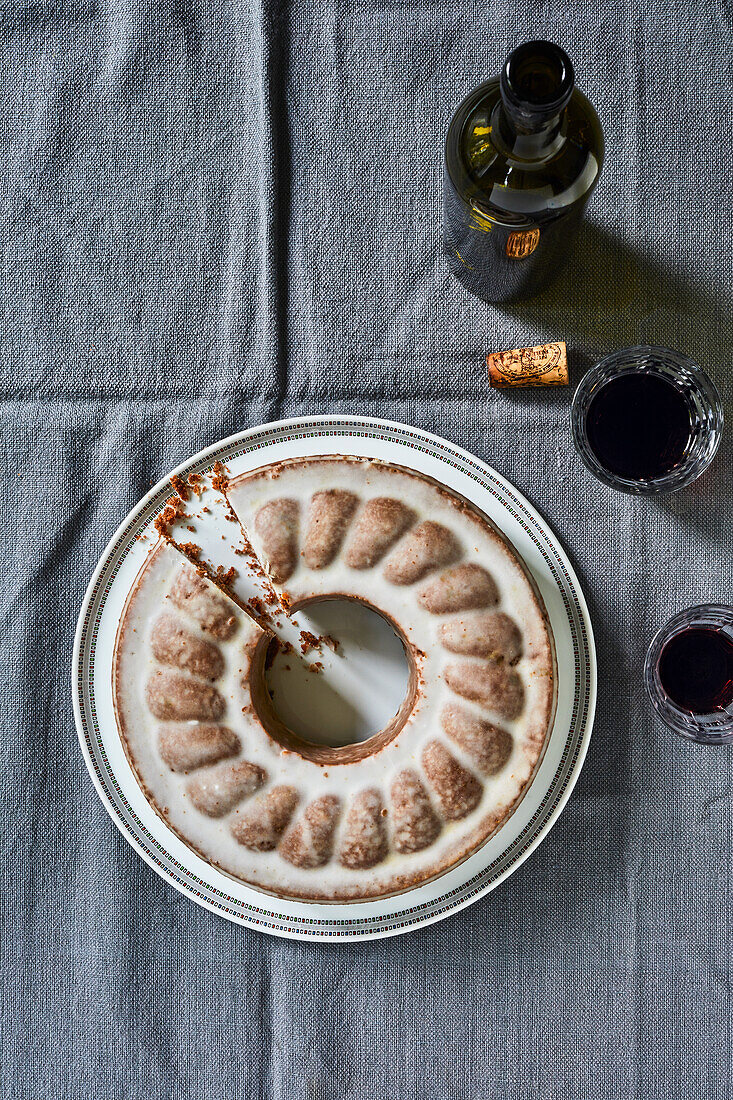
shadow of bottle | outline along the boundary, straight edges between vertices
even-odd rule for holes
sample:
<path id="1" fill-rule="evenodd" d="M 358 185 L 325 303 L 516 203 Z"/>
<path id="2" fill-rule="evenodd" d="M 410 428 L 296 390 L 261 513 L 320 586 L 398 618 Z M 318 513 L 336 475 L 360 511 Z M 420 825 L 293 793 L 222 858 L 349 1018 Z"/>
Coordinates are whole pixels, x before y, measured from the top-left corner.
<path id="1" fill-rule="evenodd" d="M 539 296 L 528 301 L 504 304 L 498 308 L 532 327 L 548 339 L 563 339 L 575 343 L 586 367 L 595 359 L 621 347 L 642 343 L 669 346 L 691 355 L 719 384 L 726 376 L 731 347 L 731 302 L 710 284 L 704 286 L 700 278 L 687 280 L 665 269 L 659 258 L 629 245 L 622 239 L 587 221 L 579 231 L 570 262 L 558 279 Z"/>
<path id="2" fill-rule="evenodd" d="M 710 280 L 706 286 L 700 272 L 688 279 L 666 270 L 661 260 L 589 221 L 581 227 L 568 267 L 548 289 L 534 299 L 498 307 L 537 333 L 537 340 L 565 339 L 573 389 L 587 369 L 614 349 L 640 344 L 668 346 L 687 354 L 711 376 L 720 390 L 727 424 L 733 423 L 733 398 L 729 370 L 733 325 L 731 302 Z M 729 431 L 725 431 L 714 464 L 693 485 L 669 497 L 652 498 L 662 510 L 685 514 L 698 509 L 685 507 L 691 501 L 731 499 L 733 452 Z M 561 399 L 556 392 L 538 396 L 538 390 L 516 390 L 516 399 L 523 403 Z"/>

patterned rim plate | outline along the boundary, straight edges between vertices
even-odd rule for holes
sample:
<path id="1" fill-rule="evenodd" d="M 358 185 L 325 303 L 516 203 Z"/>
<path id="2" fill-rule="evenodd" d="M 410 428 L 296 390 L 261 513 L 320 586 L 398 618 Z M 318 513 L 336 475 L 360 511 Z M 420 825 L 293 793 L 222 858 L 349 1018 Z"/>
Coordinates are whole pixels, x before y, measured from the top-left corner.
<path id="1" fill-rule="evenodd" d="M 587 608 L 575 574 L 551 530 L 521 495 L 492 469 L 462 449 L 434 435 L 403 425 L 370 418 L 325 416 L 292 419 L 250 429 L 206 449 L 178 468 L 177 473 L 203 472 L 220 459 L 236 474 L 285 458 L 333 453 L 364 455 L 414 468 L 452 487 L 485 511 L 510 538 L 537 579 L 549 614 L 557 646 L 558 672 L 558 706 L 552 733 L 538 772 L 524 799 L 502 828 L 473 856 L 433 882 L 389 899 L 347 904 L 299 903 L 280 900 L 245 886 L 213 868 L 173 835 L 145 800 L 128 765 L 117 730 L 111 698 L 111 665 L 116 629 L 127 594 L 155 536 L 152 523 L 171 491 L 167 478 L 160 482 L 127 517 L 103 554 L 85 596 L 75 639 L 72 673 L 75 717 L 84 758 L 104 805 L 127 840 L 164 879 L 201 904 L 231 920 L 276 935 L 304 939 L 360 939 L 399 934 L 446 917 L 488 893 L 520 865 L 555 823 L 579 774 L 589 742 L 595 704 L 596 674 L 594 643 Z"/>

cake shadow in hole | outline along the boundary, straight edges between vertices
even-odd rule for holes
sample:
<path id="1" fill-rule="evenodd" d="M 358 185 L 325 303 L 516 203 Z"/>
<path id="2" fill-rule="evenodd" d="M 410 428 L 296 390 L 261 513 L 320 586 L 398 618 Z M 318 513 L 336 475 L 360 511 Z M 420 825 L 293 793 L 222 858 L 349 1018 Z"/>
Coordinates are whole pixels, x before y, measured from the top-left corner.
<path id="1" fill-rule="evenodd" d="M 367 738 L 358 735 L 363 726 L 363 715 L 344 693 L 336 690 L 321 672 L 313 670 L 313 664 L 317 659 L 317 654 L 311 654 L 312 661 L 298 653 L 283 654 L 278 653 L 266 675 L 267 688 L 275 713 L 292 733 L 308 743 L 335 746 L 357 742 Z M 297 714 L 288 705 L 290 698 L 298 699 Z M 322 717 L 328 715 L 328 729 L 324 729 Z M 332 727 L 338 727 L 334 732 L 328 732 Z"/>
<path id="2" fill-rule="evenodd" d="M 582 225 L 568 266 L 553 284 L 537 297 L 527 301 L 500 305 L 502 311 L 542 331 L 547 339 L 574 339 L 603 348 L 602 355 L 620 347 L 643 343 L 669 346 L 688 354 L 714 376 L 730 358 L 731 303 L 711 286 L 703 287 L 665 269 L 657 257 L 631 247 L 622 239 L 588 221 Z M 591 364 L 591 360 L 569 348 L 571 375 L 574 382 Z"/>
<path id="3" fill-rule="evenodd" d="M 404 704 L 409 689 L 410 673 L 403 643 L 383 616 L 360 601 L 331 598 L 308 605 L 309 629 L 320 637 L 339 640 L 334 655 L 326 648 L 303 655 L 292 651 L 277 651 L 266 672 L 267 687 L 275 714 L 291 733 L 303 741 L 335 747 L 356 744 L 367 740 L 389 726 Z"/>

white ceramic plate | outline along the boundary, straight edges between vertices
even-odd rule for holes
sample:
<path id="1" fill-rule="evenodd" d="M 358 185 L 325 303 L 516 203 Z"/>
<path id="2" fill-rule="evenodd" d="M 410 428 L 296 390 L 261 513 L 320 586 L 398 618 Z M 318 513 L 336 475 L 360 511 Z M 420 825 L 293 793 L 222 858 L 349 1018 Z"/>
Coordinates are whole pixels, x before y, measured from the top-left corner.
<path id="1" fill-rule="evenodd" d="M 359 903 L 302 903 L 278 899 L 236 881 L 201 859 L 170 831 L 145 799 L 127 762 L 118 733 L 112 702 L 111 671 L 116 629 L 129 590 L 156 536 L 152 522 L 172 492 L 167 478 L 154 487 L 123 522 L 103 554 L 85 595 L 76 633 L 72 674 L 75 718 L 84 758 L 104 805 L 125 837 L 163 878 L 202 905 L 234 921 L 276 935 L 304 939 L 356 939 L 395 935 L 441 919 L 485 895 L 516 869 L 544 837 L 558 817 L 576 781 L 587 750 L 595 706 L 596 680 L 595 650 L 587 608 L 576 577 L 560 545 L 541 517 L 507 481 L 471 454 L 436 436 L 404 425 L 370 418 L 323 416 L 275 422 L 234 435 L 197 454 L 174 472 L 183 474 L 206 471 L 219 459 L 236 475 L 285 458 L 338 453 L 367 456 L 413 468 L 453 488 L 481 508 L 511 540 L 535 576 L 547 608 L 557 648 L 558 702 L 552 733 L 537 774 L 517 809 L 493 837 L 466 861 L 430 883 L 391 898 Z"/>

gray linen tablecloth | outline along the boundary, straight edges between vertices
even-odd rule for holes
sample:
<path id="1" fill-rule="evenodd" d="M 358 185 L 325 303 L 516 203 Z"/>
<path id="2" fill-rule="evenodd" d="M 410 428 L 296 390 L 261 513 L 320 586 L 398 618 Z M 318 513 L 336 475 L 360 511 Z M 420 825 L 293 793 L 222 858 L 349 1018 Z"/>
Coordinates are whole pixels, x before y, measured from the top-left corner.
<path id="1" fill-rule="evenodd" d="M 691 489 L 667 500 L 636 502 L 593 481 L 573 453 L 568 420 L 572 390 L 505 394 L 488 391 L 483 352 L 559 338 L 568 340 L 574 383 L 594 359 L 621 345 L 656 341 L 690 353 L 709 369 L 730 402 L 732 19 L 728 1 L 630 3 L 388 2 L 292 4 L 105 0 L 6 0 L 0 18 L 1 389 L 3 418 L 2 629 L 2 1100 L 195 1098 L 349 1100 L 729 1097 L 731 1093 L 731 752 L 685 744 L 654 723 L 642 690 L 641 665 L 650 634 L 674 611 L 699 601 L 731 599 L 731 430 L 713 468 Z M 542 847 L 501 888 L 452 919 L 398 939 L 343 946 L 280 941 L 226 923 L 166 886 L 120 837 L 94 791 L 77 744 L 68 685 L 72 635 L 85 585 L 110 534 L 151 483 L 196 450 L 238 429 L 285 416 L 318 412 L 361 413 L 405 421 L 447 436 L 496 466 L 537 504 L 567 546 L 589 598 L 599 652 L 600 699 L 589 759 L 566 811 Z M 497 310 L 471 299 L 446 271 L 440 251 L 441 144 L 453 106 L 522 39 L 540 35 L 565 45 L 606 126 L 608 163 L 573 263 L 561 284 L 530 304 Z"/>

